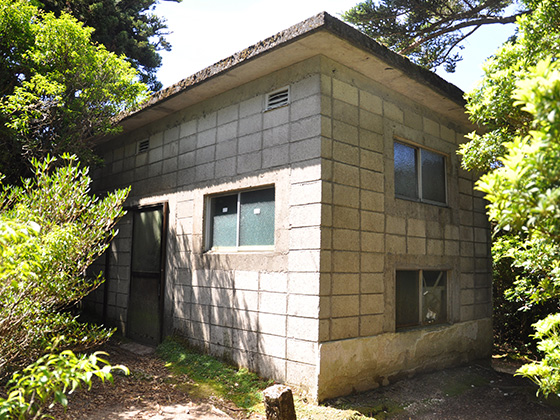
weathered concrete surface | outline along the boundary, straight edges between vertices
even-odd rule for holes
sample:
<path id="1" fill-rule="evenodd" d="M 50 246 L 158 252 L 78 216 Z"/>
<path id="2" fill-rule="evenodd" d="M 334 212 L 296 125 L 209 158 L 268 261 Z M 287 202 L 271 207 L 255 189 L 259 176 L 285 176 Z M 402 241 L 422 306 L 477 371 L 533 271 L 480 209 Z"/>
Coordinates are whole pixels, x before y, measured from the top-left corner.
<path id="1" fill-rule="evenodd" d="M 389 384 L 392 380 L 412 375 L 417 372 L 439 369 L 473 360 L 490 357 L 492 344 L 492 326 L 490 318 L 429 329 L 421 329 L 405 332 L 382 334 L 378 336 L 324 343 L 319 347 L 320 357 L 319 390 L 318 397 L 319 401 L 335 396 L 346 395 L 356 391 L 362 391 Z"/>
<path id="2" fill-rule="evenodd" d="M 448 84 L 395 56 L 351 28 L 326 15 L 320 15 L 240 54 L 153 97 L 146 107 L 124 120 L 124 132 L 100 142 L 97 150 L 106 164 L 94 174 L 96 192 L 132 185 L 127 207 L 166 204 L 169 210 L 166 252 L 163 315 L 163 335 L 176 331 L 186 336 L 191 344 L 280 382 L 300 387 L 314 399 L 378 386 L 396 375 L 461 362 L 488 350 L 491 337 L 488 319 L 491 313 L 491 268 L 489 232 L 482 195 L 473 191 L 474 175 L 461 170 L 456 148 L 472 128 L 464 112 L 460 93 L 447 92 Z M 264 249 L 209 250 L 209 204 L 215 195 L 275 186 L 275 246 Z M 446 270 L 449 280 L 447 325 L 395 334 L 396 270 Z M 444 207 L 395 197 L 394 142 L 398 140 L 446 156 L 447 203 Z M 133 221 L 130 213 L 119 222 L 119 234 L 99 270 L 108 272 L 107 289 L 98 289 L 87 304 L 126 335 Z M 290 104 L 271 110 L 265 109 L 266 94 L 289 85 Z M 140 153 L 139 145 L 148 141 L 149 149 Z"/>
<path id="3" fill-rule="evenodd" d="M 267 420 L 296 420 L 296 414 L 294 404 L 292 391 L 289 387 L 281 385 L 275 385 L 268 388 L 263 391 L 264 402 Z"/>

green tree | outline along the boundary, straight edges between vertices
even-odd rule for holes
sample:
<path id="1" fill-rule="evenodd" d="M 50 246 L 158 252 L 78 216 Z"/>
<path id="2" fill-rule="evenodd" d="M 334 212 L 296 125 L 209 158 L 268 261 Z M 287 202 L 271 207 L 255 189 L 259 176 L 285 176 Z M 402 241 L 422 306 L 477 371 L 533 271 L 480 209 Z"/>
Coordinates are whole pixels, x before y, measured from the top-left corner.
<path id="1" fill-rule="evenodd" d="M 510 141 L 517 135 L 527 134 L 531 127 L 532 115 L 515 104 L 513 93 L 518 82 L 530 76 L 532 67 L 542 60 L 560 55 L 560 2 L 553 0 L 524 0 L 534 12 L 517 18 L 518 33 L 515 39 L 505 43 L 483 66 L 484 75 L 477 87 L 466 95 L 468 112 L 472 121 L 486 129 L 484 134 L 471 133 L 469 142 L 461 146 L 462 165 L 467 169 L 485 172 L 499 165 L 498 158 L 505 153 L 504 143 Z"/>
<path id="2" fill-rule="evenodd" d="M 51 157 L 43 161 L 32 161 L 36 177 L 25 180 L 22 186 L 1 185 L 0 194 L 0 378 L 6 375 L 12 366 L 24 366 L 35 360 L 50 349 L 81 351 L 103 342 L 109 338 L 113 332 L 97 326 L 81 324 L 73 314 L 68 310 L 102 282 L 102 277 L 91 278 L 86 276 L 86 271 L 90 264 L 102 254 L 115 234 L 114 224 L 123 214 L 122 206 L 128 194 L 128 190 L 119 190 L 100 199 L 90 194 L 90 180 L 87 169 L 74 162 L 74 158 L 64 156 L 65 165 L 54 168 L 57 160 Z"/>
<path id="3" fill-rule="evenodd" d="M 530 305 L 550 301 L 557 301 L 560 297 L 560 159 L 560 64 L 546 60 L 529 70 L 523 80 L 518 80 L 513 95 L 515 105 L 532 117 L 531 128 L 526 135 L 522 130 L 513 137 L 512 141 L 504 143 L 505 155 L 500 158 L 498 167 L 481 177 L 476 188 L 486 193 L 486 198 L 489 202 L 488 213 L 497 230 L 508 233 L 500 241 L 508 240 L 504 248 L 514 267 L 521 270 L 509 295 Z M 553 393 L 560 394 L 560 314 L 554 314 L 536 324 L 537 337 L 540 341 L 538 347 L 544 354 L 543 360 L 525 367 L 519 372 L 534 379 L 545 394 Z"/>
<path id="4" fill-rule="evenodd" d="M 162 50 L 171 51 L 171 46 L 165 37 L 168 33 L 165 19 L 158 17 L 153 11 L 158 0 L 139 0 L 131 1 L 109 0 L 75 0 L 71 1 L 49 0 L 40 0 L 39 4 L 46 11 L 53 12 L 59 17 L 62 11 L 69 13 L 87 26 L 96 29 L 92 36 L 92 40 L 104 45 L 108 50 L 120 55 L 125 55 L 129 61 L 139 72 L 143 82 L 149 85 L 152 90 L 156 91 L 162 88 L 161 82 L 157 80 L 156 73 L 161 64 L 161 57 L 158 52 Z M 163 0 L 168 1 L 181 2 L 181 0 Z"/>
<path id="5" fill-rule="evenodd" d="M 29 175 L 29 158 L 41 159 L 49 154 L 58 155 L 67 152 L 77 155 L 83 163 L 89 164 L 95 161 L 91 146 L 91 139 L 97 135 L 118 130 L 114 125 L 114 117 L 119 113 L 134 107 L 144 100 L 147 93 L 145 85 L 137 80 L 137 73 L 128 62 L 91 41 L 92 30 L 64 12 L 57 18 L 51 13 L 44 13 L 28 2 L 21 0 L 0 0 L 0 134 L 3 146 L 0 152 L 0 166 L 10 182 L 15 182 L 23 175 Z"/>
<path id="6" fill-rule="evenodd" d="M 344 19 L 397 53 L 408 56 L 413 62 L 430 69 L 443 65 L 447 72 L 453 72 L 457 63 L 462 58 L 459 52 L 463 47 L 460 43 L 482 26 L 489 25 L 514 23 L 517 17 L 529 12 L 531 8 L 528 3 L 520 0 L 422 0 L 367 0 L 358 4 L 343 14 Z M 516 6 L 511 14 L 509 6 Z"/>
<path id="7" fill-rule="evenodd" d="M 523 110 L 533 117 L 532 128 L 527 136 L 520 132 L 511 142 L 504 143 L 506 155 L 499 159 L 500 166 L 482 177 L 476 187 L 486 193 L 486 197 L 489 202 L 488 213 L 497 230 L 514 233 L 515 241 L 509 240 L 506 248 L 516 267 L 520 267 L 524 271 L 532 274 L 531 278 L 519 277 L 516 289 L 511 292 L 532 304 L 560 297 L 560 159 L 560 72 L 557 65 L 544 60 L 534 69 L 531 76 L 517 82 L 518 89 L 514 92 L 514 97 Z"/>

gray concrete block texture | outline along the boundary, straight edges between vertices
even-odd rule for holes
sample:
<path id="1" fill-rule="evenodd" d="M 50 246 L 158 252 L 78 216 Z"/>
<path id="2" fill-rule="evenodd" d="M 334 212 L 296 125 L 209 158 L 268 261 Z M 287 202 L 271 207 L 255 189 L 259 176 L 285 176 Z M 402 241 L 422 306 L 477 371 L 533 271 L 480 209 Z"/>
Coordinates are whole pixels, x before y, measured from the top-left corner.
<path id="1" fill-rule="evenodd" d="M 481 196 L 473 192 L 473 177 L 460 169 L 455 151 L 466 129 L 431 113 L 427 106 L 413 102 L 327 58 L 315 57 L 200 103 L 99 146 L 107 165 L 94 174 L 98 191 L 132 184 L 129 205 L 169 202 L 169 215 L 164 312 L 165 334 L 176 330 L 193 344 L 273 378 L 304 387 L 316 398 L 321 396 L 319 371 L 332 368 L 321 363 L 323 344 L 343 340 L 355 340 L 395 334 L 395 272 L 399 269 L 437 269 L 449 272 L 448 313 L 451 324 L 487 319 L 491 314 L 491 290 L 488 225 Z M 252 252 L 211 252 L 206 248 L 208 196 L 270 185 L 276 186 L 275 248 Z M 397 199 L 394 194 L 393 145 L 395 138 L 446 154 L 448 205 L 439 206 Z M 112 249 L 107 314 L 112 323 L 125 330 L 131 239 L 130 219 L 124 219 Z M 284 86 L 290 87 L 290 105 L 264 112 L 265 94 Z M 90 298 L 90 305 L 98 311 L 103 307 L 102 292 Z M 149 140 L 149 152 L 138 153 L 138 142 Z M 480 345 L 485 353 L 489 337 L 480 337 Z"/>
<path id="2" fill-rule="evenodd" d="M 338 298 L 330 300 L 331 309 L 324 312 L 320 335 L 331 340 L 371 335 L 371 331 L 394 332 L 394 302 L 395 272 L 399 269 L 442 269 L 449 272 L 449 317 L 451 322 L 463 322 L 489 317 L 491 313 L 491 293 L 488 224 L 484 216 L 484 204 L 473 191 L 473 177 L 460 169 L 455 150 L 465 131 L 419 105 L 385 90 L 373 81 L 367 80 L 335 63 L 328 63 L 333 70 L 322 77 L 323 92 L 332 92 L 331 110 L 322 111 L 331 117 L 333 153 L 324 159 L 323 166 L 330 166 L 331 179 L 322 186 L 326 190 L 331 190 L 331 201 L 325 201 L 331 211 L 332 225 L 322 225 L 322 232 L 330 231 L 332 238 L 331 246 L 322 248 L 323 254 L 330 252 L 331 266 L 322 280 L 332 282 L 330 290 L 346 293 L 344 301 Z M 446 167 L 448 203 L 444 207 L 394 198 L 393 143 L 397 138 L 413 145 L 435 150 L 446 155 Z M 363 293 L 375 273 L 378 283 L 377 294 Z M 372 301 L 380 306 L 379 317 L 365 320 L 364 315 L 372 313 Z M 480 276 L 484 281 L 462 285 L 460 278 Z M 342 279 L 340 275 L 350 273 L 355 277 Z M 343 310 L 354 304 L 357 311 Z M 478 300 L 467 298 L 476 295 Z"/>

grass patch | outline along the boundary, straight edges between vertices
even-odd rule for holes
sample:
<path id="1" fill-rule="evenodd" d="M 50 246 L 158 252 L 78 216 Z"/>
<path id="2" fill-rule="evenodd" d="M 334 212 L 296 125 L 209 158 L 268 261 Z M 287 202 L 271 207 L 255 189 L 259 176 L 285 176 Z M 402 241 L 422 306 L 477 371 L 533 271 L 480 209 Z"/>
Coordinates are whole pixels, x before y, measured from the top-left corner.
<path id="1" fill-rule="evenodd" d="M 166 362 L 166 366 L 176 375 L 185 375 L 195 383 L 185 384 L 188 389 L 189 393 L 202 397 L 213 395 L 231 401 L 239 407 L 251 411 L 256 411 L 257 407 L 262 405 L 262 390 L 271 385 L 273 381 L 263 379 L 244 368 L 239 369 L 188 347 L 176 338 L 167 338 L 157 349 L 158 355 Z"/>
<path id="2" fill-rule="evenodd" d="M 157 348 L 157 353 L 166 363 L 178 384 L 182 388 L 192 396 L 202 398 L 213 396 L 233 402 L 236 406 L 250 412 L 259 412 L 264 414 L 262 391 L 275 382 L 271 380 L 265 380 L 244 368 L 239 369 L 190 347 L 178 338 L 169 337 Z M 389 418 L 404 410 L 395 403 L 385 399 L 378 401 L 373 405 L 347 402 L 344 398 L 321 405 L 310 403 L 293 389 L 295 406 L 298 420 L 368 420 L 381 420 Z"/>

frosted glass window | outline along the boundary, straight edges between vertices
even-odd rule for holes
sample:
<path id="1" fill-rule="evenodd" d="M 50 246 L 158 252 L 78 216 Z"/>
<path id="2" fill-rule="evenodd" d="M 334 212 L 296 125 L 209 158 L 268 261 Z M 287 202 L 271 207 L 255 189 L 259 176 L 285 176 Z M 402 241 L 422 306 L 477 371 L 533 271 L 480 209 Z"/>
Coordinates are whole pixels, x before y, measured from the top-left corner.
<path id="1" fill-rule="evenodd" d="M 443 323 L 447 322 L 447 273 L 443 271 L 413 270 L 396 271 L 396 328 L 403 328 L 424 325 L 429 325 Z"/>
<path id="2" fill-rule="evenodd" d="M 237 242 L 237 215 L 238 211 L 237 204 L 237 194 L 235 195 L 223 196 L 212 199 L 212 247 L 219 247 L 236 246 Z"/>
<path id="3" fill-rule="evenodd" d="M 418 198 L 418 179 L 417 156 L 416 149 L 413 148 L 400 143 L 395 142 L 394 145 L 395 189 L 395 195 L 416 199 Z"/>
<path id="4" fill-rule="evenodd" d="M 395 193 L 396 197 L 433 203 L 446 204 L 447 200 L 446 191 L 446 179 L 445 156 L 431 151 L 397 142 L 394 142 L 394 149 Z"/>
<path id="5" fill-rule="evenodd" d="M 422 195 L 425 200 L 441 203 L 446 203 L 445 171 L 445 161 L 444 156 L 427 150 L 421 150 L 422 162 Z"/>
<path id="6" fill-rule="evenodd" d="M 211 212 L 210 217 L 209 248 L 226 248 L 249 247 L 270 246 L 274 245 L 275 213 L 275 188 L 260 189 L 223 196 L 214 197 L 210 199 Z"/>
<path id="7" fill-rule="evenodd" d="M 239 246 L 252 245 L 274 245 L 274 214 L 275 210 L 274 193 L 274 189 L 267 189 L 242 193 L 240 196 L 241 203 L 240 207 L 239 242 Z"/>

